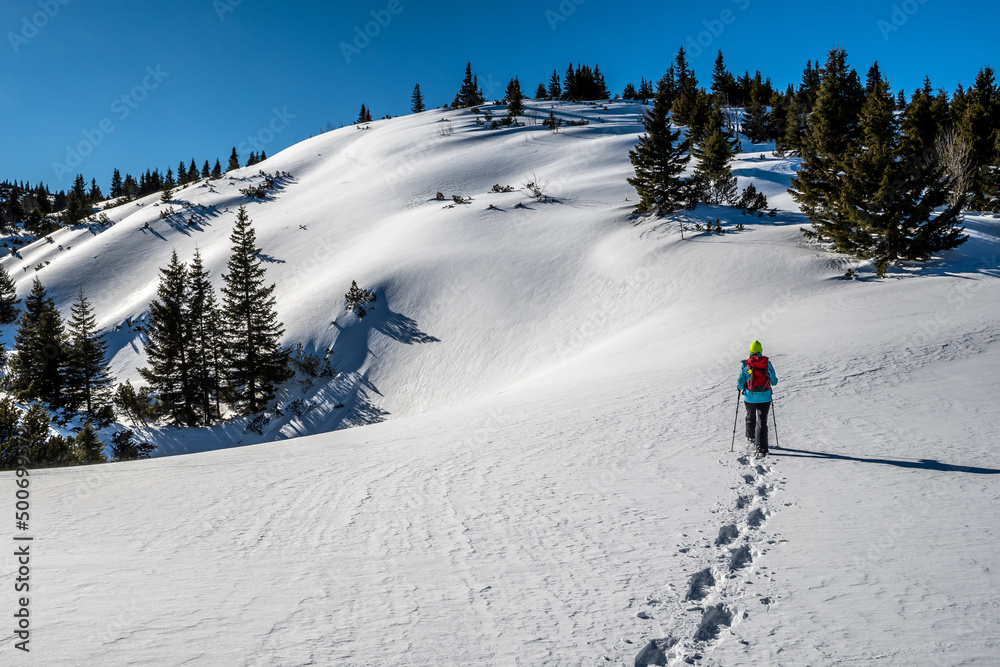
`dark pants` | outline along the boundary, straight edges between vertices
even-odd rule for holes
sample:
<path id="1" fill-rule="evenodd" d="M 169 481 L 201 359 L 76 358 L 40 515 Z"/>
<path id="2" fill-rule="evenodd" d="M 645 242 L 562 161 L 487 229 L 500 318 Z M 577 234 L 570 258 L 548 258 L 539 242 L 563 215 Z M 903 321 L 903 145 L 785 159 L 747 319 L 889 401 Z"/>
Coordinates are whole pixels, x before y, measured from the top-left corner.
<path id="1" fill-rule="evenodd" d="M 764 452 L 768 452 L 768 441 L 767 418 L 771 403 L 753 403 L 745 402 L 746 410 L 746 437 L 755 440 L 758 451 Z"/>

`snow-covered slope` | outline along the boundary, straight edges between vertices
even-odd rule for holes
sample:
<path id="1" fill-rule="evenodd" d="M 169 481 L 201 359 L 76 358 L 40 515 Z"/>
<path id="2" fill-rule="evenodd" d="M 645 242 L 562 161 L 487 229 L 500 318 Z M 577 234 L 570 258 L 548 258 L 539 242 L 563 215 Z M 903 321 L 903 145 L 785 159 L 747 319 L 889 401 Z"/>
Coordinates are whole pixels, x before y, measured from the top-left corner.
<path id="1" fill-rule="evenodd" d="M 683 216 L 693 225 L 720 218 L 728 234 L 679 233 L 677 221 L 634 220 L 628 151 L 640 130 L 636 106 L 620 103 L 604 108 L 558 104 L 556 112 L 592 121 L 553 135 L 538 125 L 494 132 L 478 127 L 468 112 L 434 111 L 322 135 L 286 150 L 260 166 L 292 174 L 270 201 L 250 204 L 289 341 L 332 352 L 341 377 L 311 394 L 312 411 L 277 423 L 266 437 L 313 436 L 127 464 L 33 472 L 32 654 L 38 664 L 457 665 L 752 664 L 992 664 L 1000 660 L 997 502 L 1000 456 L 995 450 L 1000 346 L 999 224 L 991 218 L 969 218 L 970 242 L 925 266 L 897 269 L 889 279 L 803 243 L 798 228 L 806 223 L 783 191 L 796 164 L 749 145 L 736 167 L 742 185 L 752 181 L 782 210 L 776 218 L 747 218 L 725 207 L 702 207 Z M 108 212 L 117 223 L 105 231 L 65 230 L 5 261 L 26 290 L 34 268 L 63 305 L 83 286 L 108 327 L 141 317 L 172 248 L 188 258 L 198 246 L 217 277 L 228 253 L 228 232 L 256 167 L 176 194 L 205 218 L 192 226 L 160 220 L 154 198 Z M 730 452 L 738 362 L 755 336 L 776 365 L 777 450 L 761 464 Z M 378 311 L 361 322 L 342 313 L 343 295 L 353 279 L 379 293 Z M 116 373 L 129 378 L 142 355 L 127 325 L 114 335 Z M 493 184 L 518 186 L 533 174 L 548 182 L 554 202 L 536 203 L 523 193 L 489 193 Z M 244 435 L 232 427 L 191 436 L 190 449 L 222 446 Z M 4 507 L 14 504 L 12 475 L 0 475 Z M 435 192 L 473 198 L 448 209 Z M 13 634 L 5 630 L 0 655 L 13 660 Z M 16 566 L 8 556 L 1 577 L 10 581 Z M 858 269 L 859 280 L 839 280 L 848 266 Z M 337 425 L 384 422 L 322 434 Z"/>

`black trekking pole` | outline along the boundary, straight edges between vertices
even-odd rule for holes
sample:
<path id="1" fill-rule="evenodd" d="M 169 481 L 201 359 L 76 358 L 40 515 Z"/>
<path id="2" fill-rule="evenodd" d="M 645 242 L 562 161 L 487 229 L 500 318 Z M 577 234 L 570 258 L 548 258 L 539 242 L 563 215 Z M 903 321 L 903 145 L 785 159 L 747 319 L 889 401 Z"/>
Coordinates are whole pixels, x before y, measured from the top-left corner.
<path id="1" fill-rule="evenodd" d="M 772 398 L 772 403 L 771 408 L 772 420 L 774 425 L 775 439 L 775 448 L 780 449 L 780 445 L 778 439 L 777 429 L 776 422 L 773 397 Z"/>
<path id="2" fill-rule="evenodd" d="M 739 400 L 741 391 L 738 389 L 737 393 L 736 416 L 734 420 L 734 425 L 732 442 L 731 447 L 731 452 L 734 451 L 735 439 L 735 435 L 738 422 Z"/>

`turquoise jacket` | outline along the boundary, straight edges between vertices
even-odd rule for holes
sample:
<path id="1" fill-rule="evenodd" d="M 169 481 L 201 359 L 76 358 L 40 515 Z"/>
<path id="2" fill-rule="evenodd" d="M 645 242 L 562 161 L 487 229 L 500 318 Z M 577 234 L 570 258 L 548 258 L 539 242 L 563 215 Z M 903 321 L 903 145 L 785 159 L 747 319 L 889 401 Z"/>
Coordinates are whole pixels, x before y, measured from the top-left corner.
<path id="1" fill-rule="evenodd" d="M 737 383 L 737 388 L 742 392 L 745 403 L 768 403 L 772 401 L 772 393 L 769 389 L 763 391 L 753 392 L 746 390 L 746 384 L 749 378 L 749 374 L 746 368 L 747 359 L 741 362 L 741 368 Z M 778 383 L 772 364 L 768 360 L 768 371 L 770 383 L 772 386 Z"/>

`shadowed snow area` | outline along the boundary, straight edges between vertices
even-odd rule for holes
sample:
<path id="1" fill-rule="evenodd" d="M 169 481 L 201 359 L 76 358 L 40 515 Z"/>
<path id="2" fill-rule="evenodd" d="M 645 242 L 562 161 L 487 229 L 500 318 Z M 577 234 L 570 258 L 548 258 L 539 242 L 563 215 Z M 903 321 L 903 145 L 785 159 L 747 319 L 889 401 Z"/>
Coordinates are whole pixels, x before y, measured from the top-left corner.
<path id="1" fill-rule="evenodd" d="M 209 429 L 144 431 L 161 448 L 157 460 L 32 472 L 32 664 L 280 665 L 616 665 L 991 664 L 1000 661 L 1000 530 L 997 526 L 1000 339 L 1000 222 L 988 216 L 968 217 L 969 243 L 926 264 L 895 267 L 883 281 L 866 265 L 804 243 L 798 228 L 808 224 L 785 191 L 797 161 L 745 143 L 733 172 L 766 193 L 778 216 L 750 217 L 727 207 L 702 206 L 667 220 L 634 219 L 628 152 L 641 132 L 637 104 L 554 105 L 557 114 L 591 121 L 554 134 L 529 117 L 523 127 L 490 132 L 468 111 L 436 110 L 323 134 L 214 182 L 176 191 L 176 218 L 161 219 L 158 195 L 107 211 L 111 227 L 65 229 L 2 260 L 24 294 L 37 274 L 64 312 L 82 286 L 109 334 L 115 375 L 136 382 L 143 359 L 140 325 L 172 249 L 187 261 L 198 247 L 217 284 L 225 267 L 236 209 L 249 206 L 288 343 L 330 355 L 339 375 L 306 389 L 307 411 L 278 417 L 257 437 L 239 421 Z M 730 453 L 739 365 L 752 339 L 759 338 L 778 375 L 769 457 L 758 462 L 745 449 L 740 405 L 736 452 Z M 377 293 L 374 313 L 361 320 L 343 310 L 351 280 Z M 250 201 L 238 190 L 261 181 L 257 170 L 288 172 L 266 201 Z M 14 475 L 1 474 L 0 509 L 13 513 Z M 534 201 L 521 186 L 533 176 L 547 184 L 551 201 Z M 728 233 L 678 232 L 679 218 L 691 225 L 719 221 Z M 13 625 L 0 631 L 0 663 L 13 662 Z M 10 555 L 0 562 L 0 577 L 11 582 L 17 567 Z"/>

